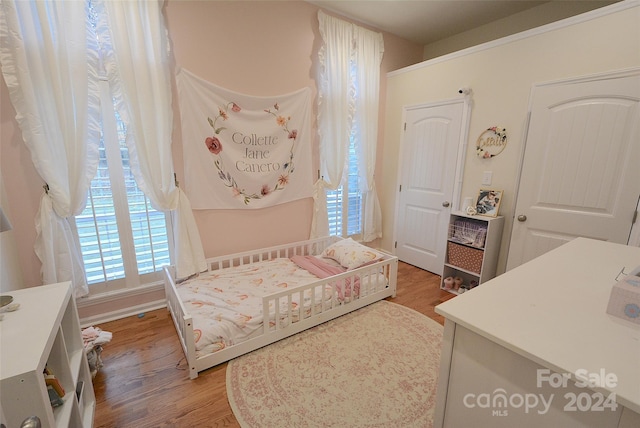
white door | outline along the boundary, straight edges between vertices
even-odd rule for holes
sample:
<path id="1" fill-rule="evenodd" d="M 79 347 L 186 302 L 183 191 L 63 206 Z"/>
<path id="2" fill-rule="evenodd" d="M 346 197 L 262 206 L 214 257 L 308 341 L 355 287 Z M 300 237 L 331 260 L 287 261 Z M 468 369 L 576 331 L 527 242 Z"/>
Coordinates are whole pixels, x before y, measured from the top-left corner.
<path id="1" fill-rule="evenodd" d="M 400 184 L 396 219 L 396 254 L 400 260 L 441 276 L 444 265 L 444 257 L 449 216 L 453 202 L 458 152 L 460 147 L 464 111 L 465 105 L 463 100 L 445 104 L 410 108 L 405 111 L 405 128 L 401 146 L 399 173 Z"/>
<path id="2" fill-rule="evenodd" d="M 633 73 L 535 87 L 532 95 L 530 127 L 528 131 L 507 265 L 507 269 L 513 268 L 579 236 L 627 244 L 640 191 L 640 73 Z"/>

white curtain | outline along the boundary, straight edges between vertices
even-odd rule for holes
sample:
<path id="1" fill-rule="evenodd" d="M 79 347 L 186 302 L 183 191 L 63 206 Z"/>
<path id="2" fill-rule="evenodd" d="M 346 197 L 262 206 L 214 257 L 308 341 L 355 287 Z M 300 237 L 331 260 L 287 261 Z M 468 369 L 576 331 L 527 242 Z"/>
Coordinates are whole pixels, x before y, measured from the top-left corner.
<path id="1" fill-rule="evenodd" d="M 359 180 L 359 188 L 363 197 L 363 235 L 362 240 L 367 243 L 382 236 L 382 221 L 381 210 L 375 186 L 374 175 L 376 159 L 378 130 L 380 69 L 384 48 L 382 35 L 360 27 L 354 26 L 354 34 L 356 50 L 357 75 L 355 133 L 355 140 L 357 144 Z"/>
<path id="2" fill-rule="evenodd" d="M 140 187 L 150 198 L 155 207 L 164 210 L 174 210 L 174 237 L 177 274 L 185 276 L 203 270 L 205 266 L 204 256 L 198 232 L 187 198 L 175 185 L 171 156 L 172 117 L 167 35 L 162 19 L 160 3 L 156 1 L 106 2 L 94 0 L 92 4 L 82 1 L 31 1 L 3 0 L 0 4 L 0 59 L 2 70 L 25 142 L 30 151 L 34 165 L 47 186 L 36 219 L 36 239 L 35 250 L 42 263 L 42 275 L 44 284 L 71 280 L 76 297 L 87 295 L 88 289 L 78 238 L 71 225 L 73 217 L 83 211 L 89 186 L 97 168 L 100 133 L 100 116 L 98 74 L 99 53 L 107 58 L 106 67 L 110 77 L 116 79 L 114 88 L 129 131 L 127 142 L 131 153 L 134 173 Z M 112 52 L 103 51 L 109 43 L 98 44 L 97 40 L 106 41 L 105 36 L 115 45 Z M 90 12 L 98 19 L 95 29 L 87 18 Z"/>
<path id="3" fill-rule="evenodd" d="M 319 28 L 323 41 L 319 54 L 320 69 L 318 81 L 318 123 L 320 163 L 320 177 L 314 186 L 314 207 L 311 230 L 311 239 L 329 235 L 326 190 L 335 190 L 341 185 L 344 170 L 348 162 L 348 152 L 351 130 L 351 123 L 355 107 L 349 94 L 353 89 L 349 73 L 351 65 L 351 43 L 353 35 L 352 25 L 318 11 Z"/>
<path id="4" fill-rule="evenodd" d="M 3 0 L 0 6 L 0 62 L 20 128 L 36 169 L 49 188 L 42 196 L 36 222 L 37 233 L 35 251 L 42 263 L 42 278 L 45 284 L 72 280 L 75 296 L 79 297 L 88 293 L 84 269 L 78 240 L 72 231 L 69 220 L 84 209 L 87 191 L 97 166 L 99 134 L 99 92 L 97 82 L 97 66 L 98 58 L 87 34 L 92 29 L 87 25 L 76 25 L 88 21 L 85 2 L 30 2 Z"/>
<path id="5" fill-rule="evenodd" d="M 359 164 L 359 190 L 364 198 L 363 222 L 363 241 L 368 242 L 381 236 L 381 212 L 375 188 L 374 178 L 377 138 L 379 100 L 380 66 L 384 49 L 382 35 L 328 15 L 319 10 L 318 15 L 320 32 L 323 42 L 319 54 L 320 69 L 319 78 L 319 102 L 318 125 L 320 137 L 320 167 L 321 179 L 316 183 L 314 213 L 312 225 L 312 237 L 328 234 L 328 226 L 325 190 L 335 190 L 342 184 L 344 171 L 348 163 L 348 153 L 351 135 L 355 138 Z"/>
<path id="6" fill-rule="evenodd" d="M 131 168 L 137 183 L 156 209 L 172 212 L 175 247 L 175 260 L 177 277 L 183 277 L 206 270 L 206 263 L 200 237 L 187 196 L 176 186 L 172 159 L 171 144 L 173 124 L 170 68 L 169 41 L 160 1 L 112 1 L 94 0 L 95 9 L 104 8 L 105 13 L 97 15 L 109 21 L 98 25 L 101 37 L 110 39 L 114 54 L 108 56 L 105 64 L 119 111 L 128 131 L 126 141 L 130 156 Z"/>

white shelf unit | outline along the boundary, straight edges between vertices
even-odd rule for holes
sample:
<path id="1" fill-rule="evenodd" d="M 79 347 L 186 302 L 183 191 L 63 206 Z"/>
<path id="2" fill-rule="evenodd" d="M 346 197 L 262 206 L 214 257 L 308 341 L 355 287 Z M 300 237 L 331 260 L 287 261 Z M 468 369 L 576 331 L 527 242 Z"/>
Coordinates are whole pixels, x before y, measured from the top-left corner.
<path id="1" fill-rule="evenodd" d="M 84 350 L 81 330 L 77 310 L 70 283 L 63 283 L 45 285 L 11 292 L 15 302 L 20 304 L 19 310 L 5 313 L 0 325 L 0 389 L 2 393 L 0 399 L 0 421 L 8 427 L 19 427 L 26 418 L 33 416 L 40 418 L 43 427 L 92 427 L 95 409 L 95 398 L 90 371 Z M 63 404 L 55 408 L 51 405 L 44 376 L 46 366 L 58 380 L 64 389 Z"/>
<path id="2" fill-rule="evenodd" d="M 501 216 L 494 217 L 475 215 L 471 216 L 461 212 L 452 212 L 450 218 L 444 269 L 441 282 L 441 288 L 454 294 L 460 294 L 461 289 L 468 290 L 487 281 L 496 275 L 497 264 L 505 218 Z M 445 287 L 445 280 L 449 277 L 458 277 L 462 279 L 463 283 L 462 287 L 457 290 Z"/>

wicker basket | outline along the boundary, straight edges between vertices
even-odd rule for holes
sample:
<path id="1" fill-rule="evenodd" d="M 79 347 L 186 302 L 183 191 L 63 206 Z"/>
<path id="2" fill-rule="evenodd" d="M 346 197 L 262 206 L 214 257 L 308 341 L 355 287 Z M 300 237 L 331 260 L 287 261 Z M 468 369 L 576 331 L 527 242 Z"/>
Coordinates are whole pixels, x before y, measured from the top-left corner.
<path id="1" fill-rule="evenodd" d="M 476 221 L 466 220 L 455 220 L 455 222 L 449 225 L 449 231 L 448 238 L 452 241 L 478 248 L 483 248 L 484 246 L 487 232 L 487 226 Z"/>
<path id="2" fill-rule="evenodd" d="M 458 244 L 451 242 L 447 242 L 447 251 L 448 263 L 468 271 L 480 274 L 482 266 L 483 256 L 483 251 L 481 250 Z"/>

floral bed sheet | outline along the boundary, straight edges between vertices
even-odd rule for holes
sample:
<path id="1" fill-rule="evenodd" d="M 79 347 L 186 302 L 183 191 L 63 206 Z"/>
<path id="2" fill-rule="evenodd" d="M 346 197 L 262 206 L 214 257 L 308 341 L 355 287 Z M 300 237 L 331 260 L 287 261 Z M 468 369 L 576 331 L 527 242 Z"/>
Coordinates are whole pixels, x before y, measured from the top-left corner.
<path id="1" fill-rule="evenodd" d="M 196 349 L 196 356 L 206 355 L 247 340 L 262 333 L 262 299 L 265 295 L 306 284 L 319 280 L 316 276 L 296 264 L 286 257 L 212 271 L 177 284 L 178 293 L 188 312 L 192 316 Z M 303 296 L 303 302 L 298 302 L 300 294 L 296 293 L 292 305 L 296 310 L 302 307 L 306 311 L 311 311 L 311 302 L 330 302 L 332 295 L 332 285 L 326 284 L 324 292 L 320 286 L 315 290 L 313 299 L 310 290 Z M 281 315 L 288 311 L 288 303 L 281 302 Z"/>

